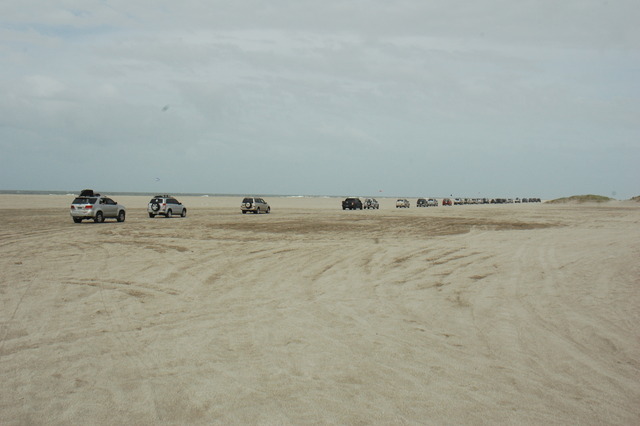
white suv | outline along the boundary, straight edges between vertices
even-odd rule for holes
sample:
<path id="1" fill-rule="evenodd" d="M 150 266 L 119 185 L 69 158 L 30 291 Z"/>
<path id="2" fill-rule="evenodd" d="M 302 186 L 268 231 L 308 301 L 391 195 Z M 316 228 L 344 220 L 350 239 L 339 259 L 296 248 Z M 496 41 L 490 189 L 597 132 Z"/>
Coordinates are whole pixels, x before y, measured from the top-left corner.
<path id="1" fill-rule="evenodd" d="M 396 208 L 409 208 L 410 206 L 410 202 L 406 199 L 397 199 L 396 204 Z"/>
<path id="2" fill-rule="evenodd" d="M 148 204 L 148 212 L 150 219 L 158 215 L 162 215 L 168 218 L 175 214 L 185 217 L 187 213 L 186 207 L 176 199 L 168 195 L 155 195 Z"/>
<path id="3" fill-rule="evenodd" d="M 267 214 L 270 213 L 270 207 L 268 203 L 261 198 L 255 197 L 245 197 L 242 201 L 241 206 L 241 210 L 244 215 L 248 212 L 253 212 L 254 214 L 265 213 Z"/>
<path id="4" fill-rule="evenodd" d="M 364 202 L 363 207 L 365 209 L 379 209 L 379 203 L 376 199 L 372 198 L 366 198 Z"/>
<path id="5" fill-rule="evenodd" d="M 125 222 L 126 208 L 110 198 L 109 198 L 93 192 L 93 190 L 83 190 L 79 196 L 74 199 L 70 207 L 70 215 L 75 223 L 79 223 L 86 219 L 91 219 L 98 223 L 102 223 L 107 218 L 114 218 L 119 222 Z"/>

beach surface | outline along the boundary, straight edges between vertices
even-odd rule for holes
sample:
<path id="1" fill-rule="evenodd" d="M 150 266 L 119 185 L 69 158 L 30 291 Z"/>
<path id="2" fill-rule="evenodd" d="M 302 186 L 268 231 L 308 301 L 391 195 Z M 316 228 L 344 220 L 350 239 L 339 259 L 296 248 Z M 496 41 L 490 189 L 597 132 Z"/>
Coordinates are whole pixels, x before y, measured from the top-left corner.
<path id="1" fill-rule="evenodd" d="M 520 204 L 419 208 L 395 209 L 395 199 L 381 199 L 380 210 L 341 211 L 339 198 L 267 198 L 273 213 L 266 215 L 241 214 L 239 197 L 178 197 L 188 208 L 187 218 L 148 218 L 146 208 L 149 196 L 113 196 L 128 209 L 125 223 L 73 223 L 68 211 L 73 196 L 45 195 L 0 195 L 0 423 L 4 425 L 43 424 L 139 424 L 532 424 L 640 424 L 640 203 L 620 202 L 578 205 Z"/>

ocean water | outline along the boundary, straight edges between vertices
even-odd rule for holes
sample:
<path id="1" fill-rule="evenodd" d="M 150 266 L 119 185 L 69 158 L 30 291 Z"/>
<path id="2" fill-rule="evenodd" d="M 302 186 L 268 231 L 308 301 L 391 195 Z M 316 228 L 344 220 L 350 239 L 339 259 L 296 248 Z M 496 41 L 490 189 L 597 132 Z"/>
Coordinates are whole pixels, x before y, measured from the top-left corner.
<path id="1" fill-rule="evenodd" d="M 328 198 L 341 197 L 341 195 L 309 195 L 287 194 L 252 194 L 220 193 L 194 193 L 172 192 L 171 195 L 176 197 L 180 196 L 223 197 L 243 197 L 249 195 L 256 195 L 264 197 L 276 197 L 299 198 Z M 74 196 L 78 195 L 81 191 L 63 191 L 41 190 L 0 190 L 0 194 L 44 195 L 61 195 Z M 102 194 L 110 196 L 116 196 L 120 195 L 125 196 L 152 196 L 158 194 L 158 192 L 133 192 L 111 191 L 96 191 Z"/>

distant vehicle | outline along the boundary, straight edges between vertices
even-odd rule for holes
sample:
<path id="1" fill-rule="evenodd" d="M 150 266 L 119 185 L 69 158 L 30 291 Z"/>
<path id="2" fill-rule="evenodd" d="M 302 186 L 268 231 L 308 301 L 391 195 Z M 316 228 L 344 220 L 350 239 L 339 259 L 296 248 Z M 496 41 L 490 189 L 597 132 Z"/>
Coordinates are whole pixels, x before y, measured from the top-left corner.
<path id="1" fill-rule="evenodd" d="M 459 198 L 455 198 L 453 201 L 453 205 L 463 205 L 463 200 Z"/>
<path id="2" fill-rule="evenodd" d="M 186 207 L 176 199 L 174 197 L 164 194 L 166 195 L 156 195 L 148 202 L 148 214 L 150 218 L 154 218 L 155 216 L 160 215 L 170 218 L 175 214 L 186 218 L 187 211 Z"/>
<path id="3" fill-rule="evenodd" d="M 103 223 L 106 218 L 114 218 L 119 222 L 125 222 L 126 210 L 124 206 L 119 204 L 111 198 L 93 192 L 93 190 L 87 189 L 80 192 L 80 195 L 74 199 L 70 207 L 70 215 L 75 223 L 79 223 L 86 219 L 91 219 L 97 223 Z"/>
<path id="4" fill-rule="evenodd" d="M 349 197 L 342 201 L 342 209 L 345 210 L 347 209 L 352 210 L 360 209 L 361 211 L 363 208 L 363 204 L 361 199 L 356 197 Z"/>
<path id="5" fill-rule="evenodd" d="M 396 208 L 410 208 L 410 202 L 406 199 L 397 199 L 396 204 Z"/>
<path id="6" fill-rule="evenodd" d="M 374 198 L 366 198 L 364 202 L 363 207 L 365 209 L 379 209 L 379 202 Z"/>
<path id="7" fill-rule="evenodd" d="M 250 212 L 257 214 L 263 213 L 268 214 L 270 213 L 270 206 L 266 201 L 261 198 L 257 197 L 245 197 L 242 201 L 241 206 L 241 210 L 243 214 Z"/>
<path id="8" fill-rule="evenodd" d="M 452 206 L 453 204 L 452 200 L 448 198 L 444 198 L 442 204 L 444 206 Z"/>
<path id="9" fill-rule="evenodd" d="M 431 198 L 427 199 L 423 198 L 421 198 L 417 200 L 416 206 L 419 207 L 429 207 L 438 206 L 438 201 L 435 199 Z"/>

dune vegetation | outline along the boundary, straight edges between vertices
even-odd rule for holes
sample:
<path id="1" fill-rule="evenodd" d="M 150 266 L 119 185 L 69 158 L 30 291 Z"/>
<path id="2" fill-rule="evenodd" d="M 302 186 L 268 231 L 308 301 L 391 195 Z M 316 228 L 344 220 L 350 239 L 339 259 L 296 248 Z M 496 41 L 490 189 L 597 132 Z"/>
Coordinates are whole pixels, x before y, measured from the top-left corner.
<path id="1" fill-rule="evenodd" d="M 575 195 L 573 196 L 560 198 L 548 201 L 548 203 L 600 203 L 604 202 L 613 201 L 614 199 L 604 196 L 589 194 L 585 195 Z"/>

